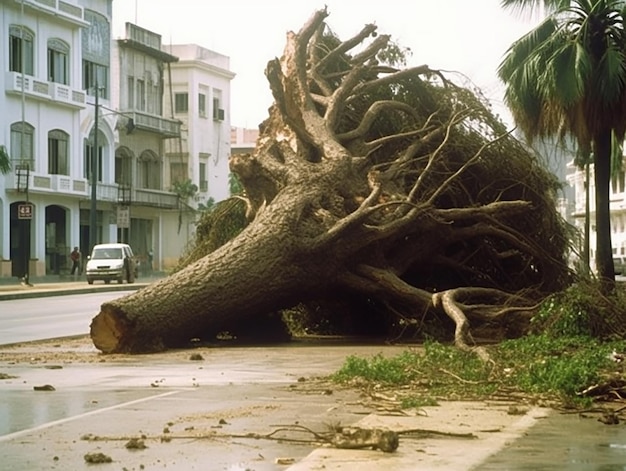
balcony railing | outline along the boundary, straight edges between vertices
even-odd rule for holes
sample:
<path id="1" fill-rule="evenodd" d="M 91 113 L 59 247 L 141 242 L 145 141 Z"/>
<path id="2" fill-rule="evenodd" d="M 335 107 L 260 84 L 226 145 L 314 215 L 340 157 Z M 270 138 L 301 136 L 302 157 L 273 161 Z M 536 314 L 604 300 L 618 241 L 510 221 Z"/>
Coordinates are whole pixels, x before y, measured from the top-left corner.
<path id="1" fill-rule="evenodd" d="M 76 25 L 87 26 L 88 24 L 84 19 L 84 11 L 82 7 L 63 0 L 15 0 L 15 3 L 24 4 L 40 12 L 54 16 L 58 20 L 63 20 Z"/>
<path id="2" fill-rule="evenodd" d="M 145 46 L 153 49 L 157 51 L 161 51 L 161 35 L 160 35 L 131 23 L 126 23 L 126 38 L 134 41 Z"/>
<path id="3" fill-rule="evenodd" d="M 133 122 L 136 128 L 156 133 L 168 138 L 176 137 L 180 137 L 181 122 L 177 120 L 168 119 L 161 116 L 135 111 L 130 111 L 128 112 L 124 112 L 125 115 L 133 119 Z"/>
<path id="4" fill-rule="evenodd" d="M 124 197 L 124 203 L 127 204 L 153 207 L 165 209 L 174 209 L 178 207 L 178 196 L 173 193 L 160 190 L 130 188 L 130 201 L 127 200 L 128 196 Z M 128 188 L 122 190 L 118 184 L 105 184 L 99 183 L 97 189 L 97 200 L 118 203 L 122 201 L 122 191 L 128 191 Z"/>
<path id="5" fill-rule="evenodd" d="M 28 187 L 28 191 L 34 193 L 46 194 L 46 193 L 72 196 L 82 196 L 87 195 L 87 186 L 83 179 L 75 179 L 66 175 L 57 175 L 43 174 L 31 171 L 27 172 L 21 172 L 15 171 L 5 176 L 6 191 L 25 191 Z"/>
<path id="6" fill-rule="evenodd" d="M 85 179 L 77 179 L 70 176 L 42 174 L 31 171 L 21 176 L 16 172 L 12 172 L 4 177 L 7 191 L 25 191 L 26 187 L 30 193 L 49 194 L 69 196 L 75 196 L 85 199 L 91 199 L 91 184 Z M 133 205 L 146 206 L 165 209 L 176 209 L 178 205 L 178 196 L 174 193 L 160 190 L 131 188 L 130 193 L 130 199 L 129 203 Z M 110 202 L 116 204 L 120 202 L 120 188 L 118 184 L 98 183 L 96 190 L 96 200 L 102 202 Z"/>
<path id="7" fill-rule="evenodd" d="M 24 94 L 29 97 L 44 101 L 51 101 L 57 104 L 79 109 L 86 108 L 86 95 L 84 91 L 72 88 L 66 85 L 52 82 L 42 81 L 32 76 L 24 75 Z M 5 79 L 5 91 L 10 94 L 21 95 L 22 91 L 22 74 L 19 72 L 7 72 Z"/>

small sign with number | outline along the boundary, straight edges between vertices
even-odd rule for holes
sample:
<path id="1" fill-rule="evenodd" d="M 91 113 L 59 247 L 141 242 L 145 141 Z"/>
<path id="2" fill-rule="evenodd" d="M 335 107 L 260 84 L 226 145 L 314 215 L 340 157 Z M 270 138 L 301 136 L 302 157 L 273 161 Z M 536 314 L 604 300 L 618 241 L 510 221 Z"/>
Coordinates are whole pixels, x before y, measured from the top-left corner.
<path id="1" fill-rule="evenodd" d="M 32 219 L 33 211 L 33 205 L 29 203 L 25 203 L 23 204 L 19 204 L 18 207 L 18 219 Z"/>

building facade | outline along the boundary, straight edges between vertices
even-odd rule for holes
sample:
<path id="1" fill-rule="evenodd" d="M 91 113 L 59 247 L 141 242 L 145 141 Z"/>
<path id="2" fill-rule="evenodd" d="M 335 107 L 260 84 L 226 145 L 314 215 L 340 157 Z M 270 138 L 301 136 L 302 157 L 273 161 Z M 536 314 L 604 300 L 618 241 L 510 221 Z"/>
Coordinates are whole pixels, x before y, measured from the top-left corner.
<path id="1" fill-rule="evenodd" d="M 168 166 L 166 172 L 171 183 L 188 181 L 197 187 L 197 194 L 188 202 L 191 206 L 196 207 L 225 199 L 229 196 L 228 178 L 230 173 L 228 162 L 230 155 L 230 82 L 236 75 L 229 69 L 230 59 L 226 56 L 194 44 L 165 46 L 165 50 L 179 58 L 178 62 L 172 64 L 170 82 L 173 94 L 171 102 L 166 102 L 165 107 L 168 112 L 182 123 L 181 141 L 169 141 L 167 150 Z"/>
<path id="2" fill-rule="evenodd" d="M 626 257 L 626 175 L 623 165 L 622 168 L 613 175 L 610 187 L 610 207 L 612 248 L 614 256 Z M 585 171 L 577 168 L 572 162 L 568 165 L 570 172 L 567 178 L 574 189 L 575 200 L 573 215 L 576 227 L 583 233 L 584 229 L 586 201 L 586 184 Z M 593 270 L 594 266 L 597 238 L 595 228 L 595 182 L 592 164 L 589 174 L 589 201 L 590 223 L 590 260 Z"/>
<path id="3" fill-rule="evenodd" d="M 154 269 L 165 270 L 176 264 L 194 231 L 197 206 L 228 197 L 228 183 L 230 80 L 235 76 L 228 69 L 229 58 L 192 44 L 173 48 L 178 52 L 167 52 L 161 43 L 160 35 L 128 23 L 124 39 L 112 41 L 112 0 L 0 0 L 0 54 L 4 71 L 0 76 L 0 145 L 8 151 L 12 169 L 7 175 L 0 174 L 0 277 L 32 277 L 68 273 L 70 266 L 69 254 L 76 245 L 85 257 L 96 243 L 129 242 L 137 254 L 152 260 Z M 187 179 L 198 187 L 192 198 L 182 197 L 175 184 Z M 183 103 L 183 93 L 188 97 L 186 112 Z"/>
<path id="4" fill-rule="evenodd" d="M 110 115 L 115 122 L 117 135 L 114 170 L 111 183 L 117 189 L 118 198 L 115 210 L 115 233 L 109 235 L 118 241 L 129 243 L 142 262 L 140 266 L 144 269 L 165 269 L 175 264 L 188 240 L 175 234 L 170 235 L 170 227 L 177 227 L 181 201 L 169 182 L 164 178 L 166 160 L 165 151 L 168 141 L 179 141 L 181 134 L 181 122 L 163 114 L 163 103 L 172 95 L 166 83 L 171 64 L 176 62 L 178 58 L 162 51 L 161 36 L 131 23 L 126 23 L 125 38 L 114 41 L 113 54 L 115 84 L 112 101 L 117 105 L 116 110 L 103 110 L 103 116 Z M 192 216 L 184 213 L 185 220 Z"/>
<path id="5" fill-rule="evenodd" d="M 83 60 L 83 49 L 93 37 L 101 53 L 98 57 L 102 73 L 107 76 L 109 61 L 106 51 L 110 42 L 111 0 L 85 1 L 79 4 L 60 0 L 15 0 L 0 2 L 0 29 L 2 36 L 0 55 L 4 71 L 0 76 L 0 145 L 6 146 L 13 170 L 0 178 L 0 276 L 28 277 L 61 272 L 67 265 L 71 247 L 80 245 L 81 236 L 86 229 L 82 219 L 82 204 L 88 197 L 90 189 L 84 157 L 89 144 L 84 140 L 88 132 L 86 118 L 91 107 L 88 93 L 89 82 L 82 69 L 96 64 Z"/>

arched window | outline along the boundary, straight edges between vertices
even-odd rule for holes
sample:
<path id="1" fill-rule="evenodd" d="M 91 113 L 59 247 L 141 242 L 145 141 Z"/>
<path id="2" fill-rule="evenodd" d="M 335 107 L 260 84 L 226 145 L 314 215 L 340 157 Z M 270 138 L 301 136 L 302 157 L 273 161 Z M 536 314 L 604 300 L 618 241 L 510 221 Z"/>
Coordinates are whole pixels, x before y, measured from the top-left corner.
<path id="1" fill-rule="evenodd" d="M 68 148 L 69 137 L 68 134 L 61 130 L 53 130 L 48 133 L 48 173 L 50 174 L 69 175 Z"/>
<path id="2" fill-rule="evenodd" d="M 137 177 L 138 181 L 137 183 L 139 188 L 161 190 L 161 180 L 162 166 L 161 161 L 157 155 L 152 151 L 146 150 L 140 156 L 138 160 L 138 173 Z"/>
<path id="3" fill-rule="evenodd" d="M 121 185 L 128 187 L 132 186 L 132 168 L 133 156 L 131 151 L 125 147 L 121 147 L 116 150 L 115 157 L 115 182 Z"/>
<path id="4" fill-rule="evenodd" d="M 69 85 L 69 45 L 60 39 L 53 38 L 48 40 L 48 75 L 49 81 Z"/>
<path id="5" fill-rule="evenodd" d="M 33 147 L 34 143 L 34 127 L 28 123 L 16 122 L 11 124 L 11 151 L 12 161 L 19 165 L 24 165 L 28 164 L 30 169 L 34 171 L 34 151 Z"/>
<path id="6" fill-rule="evenodd" d="M 91 174 L 92 166 L 92 157 L 96 154 L 96 181 L 103 182 L 103 157 L 104 147 L 106 146 L 107 142 L 105 135 L 99 129 L 97 142 L 98 148 L 97 154 L 95 153 L 94 144 L 94 132 L 92 131 L 89 138 L 84 140 L 84 178 L 88 179 L 91 183 L 92 173 Z"/>
<path id="7" fill-rule="evenodd" d="M 10 25 L 9 30 L 9 70 L 15 72 L 23 72 L 28 75 L 34 75 L 34 33 L 25 27 L 20 25 Z"/>

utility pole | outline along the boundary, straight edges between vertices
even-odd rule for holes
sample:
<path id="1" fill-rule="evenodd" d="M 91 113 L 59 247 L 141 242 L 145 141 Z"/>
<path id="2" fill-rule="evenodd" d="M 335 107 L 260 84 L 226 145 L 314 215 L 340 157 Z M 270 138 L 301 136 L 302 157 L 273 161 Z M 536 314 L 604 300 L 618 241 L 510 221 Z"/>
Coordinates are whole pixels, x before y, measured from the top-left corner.
<path id="1" fill-rule="evenodd" d="M 99 152 L 98 145 L 99 121 L 99 90 L 97 78 L 96 77 L 95 90 L 95 107 L 94 130 L 94 134 L 92 152 L 90 157 L 91 165 L 91 195 L 90 218 L 89 241 L 89 254 L 97 243 L 97 239 L 96 235 L 97 231 L 97 185 L 98 177 L 97 172 Z"/>
<path id="2" fill-rule="evenodd" d="M 26 57 L 25 35 L 24 26 L 25 19 L 24 12 L 24 0 L 22 0 L 21 5 L 20 46 L 21 58 L 20 56 L 21 78 L 21 122 L 20 145 L 20 155 L 21 163 L 25 158 L 25 87 L 26 83 L 25 79 Z M 32 286 L 29 280 L 30 248 L 31 244 L 31 227 L 32 209 L 30 215 L 25 221 L 26 231 L 26 235 L 24 238 L 24 274 L 22 282 L 26 285 Z M 25 189 L 26 205 L 30 208 L 29 195 L 30 162 L 28 160 L 25 165 L 26 167 L 26 182 Z"/>

